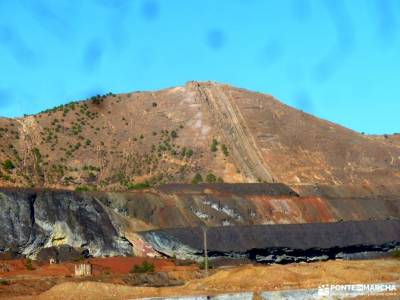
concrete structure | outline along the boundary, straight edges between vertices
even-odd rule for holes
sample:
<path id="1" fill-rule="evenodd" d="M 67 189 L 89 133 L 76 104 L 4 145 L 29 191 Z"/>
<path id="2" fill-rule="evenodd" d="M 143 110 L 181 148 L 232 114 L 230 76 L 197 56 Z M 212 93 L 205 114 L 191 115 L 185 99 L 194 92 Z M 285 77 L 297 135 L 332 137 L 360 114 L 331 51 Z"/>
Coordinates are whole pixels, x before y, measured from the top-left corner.
<path id="1" fill-rule="evenodd" d="M 77 264 L 79 265 L 75 265 L 75 276 L 91 276 L 92 274 L 92 265 L 90 264 Z"/>

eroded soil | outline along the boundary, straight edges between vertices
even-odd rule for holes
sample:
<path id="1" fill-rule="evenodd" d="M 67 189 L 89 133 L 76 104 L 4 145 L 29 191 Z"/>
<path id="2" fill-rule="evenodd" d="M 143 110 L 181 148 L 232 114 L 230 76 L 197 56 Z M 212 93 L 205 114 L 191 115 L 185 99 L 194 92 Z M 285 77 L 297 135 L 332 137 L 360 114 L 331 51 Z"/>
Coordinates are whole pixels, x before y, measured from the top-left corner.
<path id="1" fill-rule="evenodd" d="M 217 294 L 223 293 L 251 291 L 255 292 L 307 288 L 315 288 L 322 284 L 378 283 L 387 282 L 400 282 L 400 260 L 396 259 L 367 260 L 359 261 L 335 261 L 282 265 L 257 266 L 249 265 L 212 270 L 207 278 L 194 266 L 177 266 L 171 261 L 160 259 L 152 260 L 156 267 L 156 272 L 165 272 L 171 278 L 176 278 L 185 282 L 184 285 L 178 286 L 157 288 L 149 286 L 130 286 L 124 283 L 123 278 L 131 263 L 138 263 L 143 259 L 137 258 L 108 258 L 91 260 L 94 270 L 94 276 L 78 279 L 70 276 L 73 263 L 45 266 L 33 265 L 37 269 L 33 271 L 24 270 L 20 262 L 8 262 L 13 269 L 9 272 L 0 272 L 0 277 L 6 279 L 8 284 L 0 285 L 0 297 L 7 299 L 21 300 L 78 299 L 94 300 L 111 299 L 132 299 L 142 297 Z"/>

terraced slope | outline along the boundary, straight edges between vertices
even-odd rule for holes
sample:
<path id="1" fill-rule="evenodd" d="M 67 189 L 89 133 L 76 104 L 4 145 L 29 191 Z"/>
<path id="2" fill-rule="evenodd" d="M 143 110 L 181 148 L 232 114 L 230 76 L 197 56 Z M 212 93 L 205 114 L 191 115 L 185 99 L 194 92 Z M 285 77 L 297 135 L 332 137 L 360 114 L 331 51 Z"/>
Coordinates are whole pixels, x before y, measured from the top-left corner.
<path id="1" fill-rule="evenodd" d="M 330 246 L 353 246 L 352 243 L 365 241 L 366 246 L 372 243 L 400 242 L 398 227 L 400 218 L 400 186 L 373 194 L 361 187 L 354 189 L 341 188 L 338 194 L 338 187 L 333 188 L 319 187 L 316 194 L 311 194 L 312 188 L 301 190 L 299 194 L 282 184 L 200 184 L 198 185 L 169 185 L 141 191 L 118 193 L 91 192 L 79 193 L 68 191 L 21 189 L 0 189 L 0 252 L 13 251 L 35 257 L 41 248 L 67 245 L 81 249 L 85 249 L 93 256 L 116 255 L 155 255 L 159 252 L 172 253 L 160 250 L 157 240 L 162 243 L 161 247 L 186 249 L 182 255 L 190 254 L 200 243 L 198 236 L 200 226 L 208 226 L 213 233 L 214 242 L 220 240 L 220 245 L 236 246 L 235 251 L 245 252 L 253 247 L 285 246 L 290 247 L 298 243 L 298 248 L 308 245 L 322 246 L 316 242 L 325 231 L 333 234 L 322 239 Z M 156 232 L 149 238 L 144 232 Z M 224 247 L 209 250 L 224 251 Z M 310 224 L 306 228 L 301 224 Z M 349 224 L 341 227 L 341 223 Z M 352 236 L 346 236 L 352 231 Z"/>
<path id="2" fill-rule="evenodd" d="M 0 118 L 0 186 L 57 188 L 68 189 L 126 190 L 131 188 L 168 183 L 184 183 L 205 181 L 238 183 L 243 182 L 281 182 L 292 185 L 311 184 L 351 184 L 368 186 L 400 184 L 400 149 L 397 136 L 380 137 L 363 135 L 288 107 L 270 96 L 211 82 L 189 82 L 184 86 L 153 92 L 138 92 L 118 95 L 110 94 L 93 97 L 85 101 L 73 102 L 35 115 L 14 119 Z"/>

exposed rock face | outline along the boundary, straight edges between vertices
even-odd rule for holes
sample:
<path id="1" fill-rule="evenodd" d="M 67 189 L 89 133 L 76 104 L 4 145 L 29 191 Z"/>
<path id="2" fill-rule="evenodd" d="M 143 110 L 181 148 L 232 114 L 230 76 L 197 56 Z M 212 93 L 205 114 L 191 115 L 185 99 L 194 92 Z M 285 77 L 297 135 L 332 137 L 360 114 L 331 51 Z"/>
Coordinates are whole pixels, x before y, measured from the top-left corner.
<path id="1" fill-rule="evenodd" d="M 202 245 L 202 236 L 196 227 L 204 226 L 211 227 L 211 240 L 229 248 L 218 248 L 210 250 L 220 253 L 227 251 L 235 255 L 252 255 L 251 249 L 262 249 L 255 255 L 264 256 L 263 249 L 281 249 L 298 249 L 319 248 L 328 253 L 332 247 L 363 246 L 378 246 L 386 249 L 385 243 L 400 242 L 397 229 L 400 215 L 399 187 L 392 186 L 371 191 L 362 187 L 346 187 L 306 186 L 296 187 L 297 192 L 282 184 L 254 184 L 240 185 L 220 184 L 206 185 L 170 185 L 148 190 L 123 193 L 88 192 L 82 193 L 48 190 L 0 189 L 0 252 L 18 252 L 35 258 L 41 249 L 66 245 L 88 251 L 89 255 L 97 256 L 130 254 L 156 256 L 160 252 L 173 255 L 171 251 L 183 257 L 196 256 Z M 187 243 L 184 238 L 196 240 L 197 244 Z M 233 240 L 238 248 L 230 248 Z M 278 224 L 290 224 L 295 227 L 287 227 Z M 340 232 L 346 232 L 342 240 Z M 324 236 L 328 238 L 323 245 Z M 352 235 L 348 240 L 347 233 Z M 363 223 L 346 221 L 362 221 Z M 308 238 L 303 241 L 299 237 Z"/>
<path id="2" fill-rule="evenodd" d="M 0 163 L 8 166 L 0 169 L 0 186 L 59 188 L 73 189 L 84 185 L 103 190 L 126 190 L 130 183 L 148 181 L 154 185 L 166 183 L 190 183 L 197 172 L 205 179 L 210 172 L 221 181 L 233 183 L 262 182 L 282 182 L 288 184 L 352 184 L 369 186 L 375 184 L 400 184 L 400 148 L 397 136 L 380 137 L 363 135 L 329 122 L 317 118 L 282 104 L 271 96 L 210 82 L 189 82 L 184 86 L 153 92 L 141 92 L 117 95 L 108 95 L 94 100 L 72 103 L 36 115 L 15 119 L 0 118 Z"/>
<path id="3" fill-rule="evenodd" d="M 331 258 L 342 257 L 353 253 L 385 251 L 400 248 L 400 221 L 389 220 L 371 221 L 303 224 L 268 225 L 214 227 L 207 230 L 208 249 L 211 257 L 244 257 L 261 262 L 274 262 L 283 263 L 301 261 L 324 260 Z M 203 233 L 201 228 L 181 228 L 142 232 L 141 234 L 145 240 L 153 246 L 156 250 L 169 256 L 176 256 L 182 258 L 200 259 L 203 254 Z"/>
<path id="4" fill-rule="evenodd" d="M 399 197 L 400 187 L 393 187 L 393 191 L 384 191 L 380 193 L 373 193 L 361 187 L 349 190 L 337 188 L 340 192 L 321 192 L 323 188 L 313 196 L 311 187 L 308 192 L 301 191 L 304 195 L 300 196 L 288 187 L 281 184 L 248 184 L 244 185 L 217 184 L 213 185 L 168 185 L 155 189 L 130 193 L 101 193 L 95 194 L 97 199 L 117 212 L 129 218 L 133 218 L 142 223 L 136 223 L 140 231 L 159 228 L 189 227 L 202 225 L 215 226 L 264 224 L 311 223 L 332 222 L 358 220 L 376 220 L 395 219 L 400 217 L 400 201 Z M 301 188 L 306 190 L 306 186 Z"/>
<path id="5" fill-rule="evenodd" d="M 37 192 L 29 190 L 1 190 L 0 195 L 0 251 L 12 249 L 18 249 L 20 253 L 34 257 L 41 248 L 62 245 L 69 245 L 73 247 L 81 247 L 89 250 L 89 254 L 94 256 L 105 255 L 125 255 L 133 253 L 131 245 L 124 237 L 120 235 L 118 227 L 113 224 L 110 213 L 98 202 L 93 199 L 82 194 L 58 191 L 43 191 Z"/>

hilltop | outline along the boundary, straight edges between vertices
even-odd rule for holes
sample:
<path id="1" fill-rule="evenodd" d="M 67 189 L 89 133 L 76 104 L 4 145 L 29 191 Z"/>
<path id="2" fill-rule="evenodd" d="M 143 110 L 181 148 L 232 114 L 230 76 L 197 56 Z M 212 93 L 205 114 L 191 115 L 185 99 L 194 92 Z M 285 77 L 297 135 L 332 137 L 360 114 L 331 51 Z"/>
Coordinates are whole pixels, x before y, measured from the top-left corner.
<path id="1" fill-rule="evenodd" d="M 166 89 L 154 92 L 141 92 L 99 95 L 83 101 L 72 102 L 34 115 L 13 119 L 0 117 L 0 161 L 2 165 L 0 173 L 0 186 L 72 189 L 122 190 L 139 188 L 166 183 L 215 182 L 241 183 L 246 182 L 280 182 L 292 185 L 300 185 L 313 183 L 334 185 L 353 184 L 368 186 L 372 184 L 400 184 L 400 145 L 398 136 L 367 136 L 320 119 L 285 105 L 271 96 L 212 82 L 189 82 L 184 86 Z"/>

